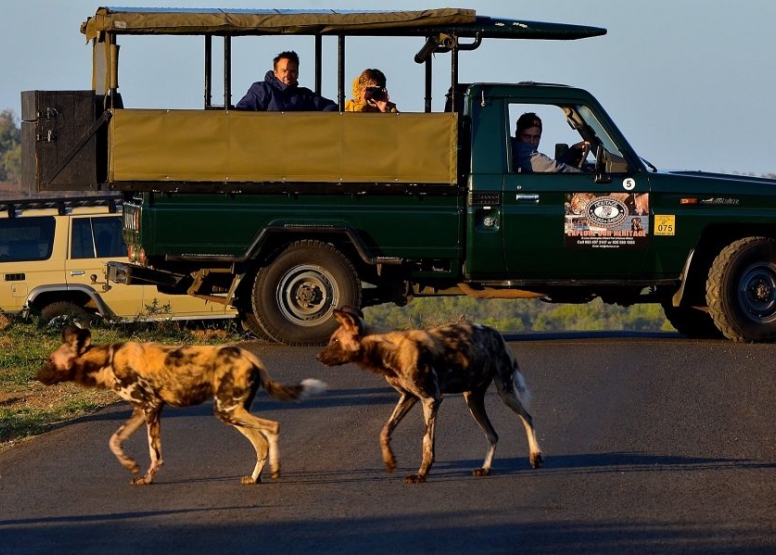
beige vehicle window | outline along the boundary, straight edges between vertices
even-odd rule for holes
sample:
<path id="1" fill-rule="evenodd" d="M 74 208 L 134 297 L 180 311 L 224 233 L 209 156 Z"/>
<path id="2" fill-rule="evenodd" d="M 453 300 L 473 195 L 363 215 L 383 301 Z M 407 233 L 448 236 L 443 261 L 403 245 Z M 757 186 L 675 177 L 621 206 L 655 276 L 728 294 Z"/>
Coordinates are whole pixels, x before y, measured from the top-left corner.
<path id="1" fill-rule="evenodd" d="M 0 261 L 8 262 L 46 260 L 50 258 L 52 251 L 55 226 L 54 216 L 46 216 L 42 217 L 0 219 Z"/>
<path id="2" fill-rule="evenodd" d="M 90 258 L 121 258 L 126 256 L 126 248 L 122 239 L 122 223 L 120 217 L 109 217 L 107 218 L 79 218 L 73 220 L 71 252 L 71 258 L 75 259 Z"/>

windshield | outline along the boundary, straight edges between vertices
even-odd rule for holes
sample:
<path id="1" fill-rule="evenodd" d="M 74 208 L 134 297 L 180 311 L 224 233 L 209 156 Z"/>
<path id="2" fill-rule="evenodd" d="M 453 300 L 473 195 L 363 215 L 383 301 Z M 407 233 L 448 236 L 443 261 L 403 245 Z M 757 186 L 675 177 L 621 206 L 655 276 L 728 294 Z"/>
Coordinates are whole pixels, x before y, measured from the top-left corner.
<path id="1" fill-rule="evenodd" d="M 614 154 L 621 158 L 623 157 L 622 152 L 603 127 L 589 107 L 582 105 L 577 105 L 576 109 L 586 124 L 590 127 L 601 142 L 604 147 L 610 154 Z"/>

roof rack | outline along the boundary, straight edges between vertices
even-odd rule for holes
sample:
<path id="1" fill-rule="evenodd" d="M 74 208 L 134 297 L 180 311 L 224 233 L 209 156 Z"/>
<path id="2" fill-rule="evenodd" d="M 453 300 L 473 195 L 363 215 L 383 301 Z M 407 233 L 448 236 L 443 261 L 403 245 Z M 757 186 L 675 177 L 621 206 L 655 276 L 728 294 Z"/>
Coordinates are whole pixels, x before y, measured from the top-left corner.
<path id="1" fill-rule="evenodd" d="M 9 218 L 17 217 L 20 210 L 43 209 L 57 209 L 59 215 L 65 215 L 69 209 L 84 207 L 107 206 L 111 213 L 117 212 L 122 202 L 122 196 L 113 195 L 95 196 L 70 197 L 33 198 L 14 200 L 0 200 L 0 212 L 7 212 Z"/>

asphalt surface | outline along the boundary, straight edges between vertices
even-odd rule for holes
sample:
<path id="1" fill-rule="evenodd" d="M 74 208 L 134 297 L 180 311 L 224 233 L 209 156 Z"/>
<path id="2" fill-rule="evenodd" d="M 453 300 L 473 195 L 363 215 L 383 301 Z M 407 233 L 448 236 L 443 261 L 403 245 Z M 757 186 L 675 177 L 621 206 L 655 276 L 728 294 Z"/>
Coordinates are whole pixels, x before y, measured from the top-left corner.
<path id="1" fill-rule="evenodd" d="M 353 367 L 325 368 L 314 359 L 317 349 L 254 345 L 274 378 L 291 383 L 311 376 L 327 381 L 330 389 L 321 397 L 298 404 L 283 404 L 260 393 L 252 408 L 256 415 L 281 421 L 282 478 L 253 486 L 240 486 L 239 479 L 253 468 L 253 451 L 243 436 L 213 418 L 210 404 L 190 409 L 167 408 L 161 421 L 165 464 L 153 485 L 138 488 L 108 450 L 107 439 L 131 412 L 121 403 L 0 453 L 0 554 L 79 553 L 94 554 L 367 553 L 374 554 L 567 553 L 775 553 L 776 545 L 776 346 L 686 340 L 674 335 L 565 334 L 561 336 L 510 336 L 534 399 L 532 410 L 546 461 L 545 469 L 531 470 L 523 427 L 492 390 L 487 399 L 488 412 L 501 438 L 491 477 L 475 478 L 469 473 L 482 462 L 487 445 L 459 395 L 447 397 L 441 407 L 437 433 L 437 457 L 426 484 L 405 485 L 402 478 L 420 463 L 421 411 L 415 407 L 393 436 L 399 471 L 388 475 L 381 461 L 378 434 L 398 398 L 382 379 Z M 142 429 L 125 445 L 145 469 L 149 459 Z"/>

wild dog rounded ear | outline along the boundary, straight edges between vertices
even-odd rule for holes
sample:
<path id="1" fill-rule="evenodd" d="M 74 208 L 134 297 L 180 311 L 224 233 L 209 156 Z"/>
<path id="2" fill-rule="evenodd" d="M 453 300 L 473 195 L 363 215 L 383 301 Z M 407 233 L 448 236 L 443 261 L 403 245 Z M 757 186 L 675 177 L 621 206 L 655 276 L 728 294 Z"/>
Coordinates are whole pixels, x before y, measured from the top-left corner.
<path id="1" fill-rule="evenodd" d="M 357 307 L 349 305 L 346 305 L 341 308 L 333 310 L 336 319 L 344 326 L 357 329 L 362 334 L 365 328 L 363 312 Z"/>
<path id="2" fill-rule="evenodd" d="M 81 352 L 89 346 L 91 342 L 91 332 L 87 329 L 82 329 L 73 325 L 69 325 L 62 331 L 63 338 L 63 342 L 71 345 L 77 352 Z"/>
<path id="3" fill-rule="evenodd" d="M 62 333 L 62 337 L 63 341 L 67 343 L 74 339 L 78 337 L 80 329 L 74 325 L 68 325 L 63 329 Z"/>

